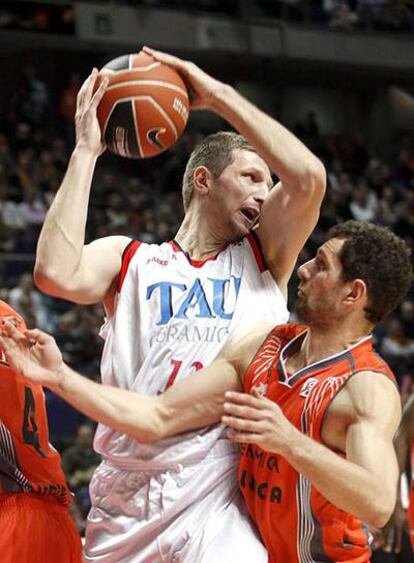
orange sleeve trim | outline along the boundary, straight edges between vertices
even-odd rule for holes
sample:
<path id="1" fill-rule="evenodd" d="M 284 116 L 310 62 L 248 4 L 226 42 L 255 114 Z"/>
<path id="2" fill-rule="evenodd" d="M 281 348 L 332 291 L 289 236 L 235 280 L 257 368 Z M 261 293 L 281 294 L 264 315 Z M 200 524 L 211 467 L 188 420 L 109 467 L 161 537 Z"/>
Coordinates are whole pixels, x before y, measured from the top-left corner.
<path id="1" fill-rule="evenodd" d="M 129 265 L 135 253 L 139 247 L 142 243 L 141 241 L 133 241 L 128 244 L 124 250 L 122 257 L 122 263 L 117 286 L 117 290 L 118 294 L 121 291 L 124 280 L 126 276 Z"/>
<path id="2" fill-rule="evenodd" d="M 258 237 L 254 232 L 252 232 L 246 237 L 250 245 L 256 260 L 257 265 L 259 269 L 260 273 L 262 273 L 268 269 L 265 263 L 263 254 Z"/>

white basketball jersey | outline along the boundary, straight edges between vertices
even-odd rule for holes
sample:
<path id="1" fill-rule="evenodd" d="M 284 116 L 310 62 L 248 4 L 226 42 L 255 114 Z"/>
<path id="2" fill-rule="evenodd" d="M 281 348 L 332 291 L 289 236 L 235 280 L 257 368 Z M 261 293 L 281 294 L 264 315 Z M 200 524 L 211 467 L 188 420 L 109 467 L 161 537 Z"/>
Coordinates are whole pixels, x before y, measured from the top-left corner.
<path id="1" fill-rule="evenodd" d="M 135 391 L 151 396 L 156 396 L 187 375 L 211 363 L 229 339 L 262 322 L 268 321 L 274 325 L 285 323 L 289 317 L 285 300 L 277 285 L 265 267 L 256 236 L 251 234 L 240 241 L 231 244 L 214 258 L 204 261 L 191 260 L 174 241 L 160 245 L 131 242 L 124 253 L 113 313 L 101 330 L 105 341 L 101 366 L 103 383 Z M 221 424 L 166 439 L 154 444 L 146 445 L 103 425 L 99 425 L 95 440 L 95 449 L 116 466 L 134 469 L 165 469 L 173 464 L 191 462 L 201 459 L 217 444 L 231 452 L 238 447 L 226 440 Z"/>

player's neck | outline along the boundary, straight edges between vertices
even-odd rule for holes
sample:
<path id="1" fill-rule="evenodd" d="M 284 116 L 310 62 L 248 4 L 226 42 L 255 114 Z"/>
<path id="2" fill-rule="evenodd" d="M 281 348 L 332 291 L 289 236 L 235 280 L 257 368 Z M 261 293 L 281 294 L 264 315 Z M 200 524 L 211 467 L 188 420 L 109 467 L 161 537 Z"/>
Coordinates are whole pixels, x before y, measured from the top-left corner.
<path id="1" fill-rule="evenodd" d="M 219 233 L 213 232 L 206 220 L 201 217 L 194 218 L 186 216 L 183 221 L 175 237 L 176 241 L 180 246 L 192 259 L 199 260 L 204 260 L 216 255 L 224 249 L 228 245 L 228 241 L 224 237 L 220 237 Z"/>
<path id="2" fill-rule="evenodd" d="M 354 326 L 347 327 L 342 324 L 337 327 L 332 326 L 328 329 L 310 326 L 309 330 L 306 335 L 298 352 L 291 360 L 299 366 L 295 366 L 296 370 L 309 365 L 338 354 L 348 349 L 371 333 L 364 327 L 356 331 Z"/>

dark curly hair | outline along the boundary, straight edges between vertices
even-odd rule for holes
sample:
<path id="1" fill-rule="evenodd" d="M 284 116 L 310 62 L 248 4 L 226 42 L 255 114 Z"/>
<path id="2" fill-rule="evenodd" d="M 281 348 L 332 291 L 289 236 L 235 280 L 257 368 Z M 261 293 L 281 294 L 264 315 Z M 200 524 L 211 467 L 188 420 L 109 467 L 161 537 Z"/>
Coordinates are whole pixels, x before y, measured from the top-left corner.
<path id="1" fill-rule="evenodd" d="M 357 278 L 361 279 L 366 283 L 368 294 L 368 305 L 365 310 L 367 319 L 374 324 L 378 323 L 400 303 L 409 289 L 413 278 L 413 271 L 410 256 L 410 250 L 404 241 L 388 229 L 366 222 L 352 220 L 337 225 L 331 228 L 328 233 L 328 239 L 335 238 L 346 239 L 339 256 L 343 269 L 343 281 L 350 281 Z"/>

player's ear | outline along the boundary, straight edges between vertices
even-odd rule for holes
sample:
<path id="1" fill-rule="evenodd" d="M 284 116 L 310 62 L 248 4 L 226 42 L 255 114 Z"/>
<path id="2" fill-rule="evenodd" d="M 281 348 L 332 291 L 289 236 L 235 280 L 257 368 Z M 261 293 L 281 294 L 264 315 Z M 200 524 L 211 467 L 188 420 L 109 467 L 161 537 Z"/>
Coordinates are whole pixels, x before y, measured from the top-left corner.
<path id="1" fill-rule="evenodd" d="M 364 302 L 364 306 L 367 299 L 368 299 L 367 288 L 366 283 L 361 279 L 357 278 L 349 282 L 347 292 L 345 296 L 345 301 L 349 304 L 355 304 Z"/>
<path id="2" fill-rule="evenodd" d="M 194 171 L 193 179 L 194 183 L 194 190 L 198 192 L 201 195 L 206 195 L 209 191 L 211 185 L 212 175 L 208 168 L 204 166 L 198 166 Z"/>

